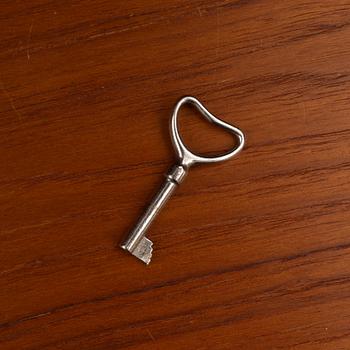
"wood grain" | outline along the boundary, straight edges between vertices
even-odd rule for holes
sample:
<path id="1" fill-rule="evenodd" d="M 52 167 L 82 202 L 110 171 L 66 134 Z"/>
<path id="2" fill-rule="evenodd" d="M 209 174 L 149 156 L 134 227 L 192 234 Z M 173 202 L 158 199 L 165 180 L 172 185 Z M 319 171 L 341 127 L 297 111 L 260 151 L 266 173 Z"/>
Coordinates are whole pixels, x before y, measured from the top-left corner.
<path id="1" fill-rule="evenodd" d="M 0 4 L 0 163 L 0 348 L 4 350 L 103 349 L 245 349 L 348 350 L 350 346 L 350 103 L 350 2 L 343 0 L 306 1 L 244 0 L 187 1 L 183 0 L 89 1 L 4 1 Z M 118 248 L 118 243 L 131 227 L 162 180 L 162 174 L 175 162 L 168 131 L 169 117 L 175 102 L 186 93 L 196 96 L 214 113 L 241 128 L 247 134 L 247 146 L 240 156 L 226 163 L 194 169 L 151 229 L 149 236 L 155 243 L 153 262 L 147 267 Z M 182 129 L 188 142 L 202 152 L 221 150 L 229 145 L 229 139 L 218 130 L 208 128 L 186 111 L 182 117 Z"/>

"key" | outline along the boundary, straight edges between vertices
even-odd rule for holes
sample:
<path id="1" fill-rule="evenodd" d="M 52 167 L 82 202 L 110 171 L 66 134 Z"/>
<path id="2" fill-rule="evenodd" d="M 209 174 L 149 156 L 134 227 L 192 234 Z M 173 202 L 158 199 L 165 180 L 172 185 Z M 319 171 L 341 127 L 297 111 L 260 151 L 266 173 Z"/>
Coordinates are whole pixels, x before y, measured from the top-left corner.
<path id="1" fill-rule="evenodd" d="M 219 162 L 227 160 L 233 157 L 243 149 L 245 140 L 243 132 L 239 129 L 223 121 L 212 114 L 203 106 L 199 100 L 191 96 L 187 96 L 178 101 L 175 107 L 172 115 L 170 124 L 171 138 L 178 160 L 177 164 L 173 166 L 166 176 L 166 180 L 146 210 L 127 237 L 119 246 L 141 260 L 148 265 L 151 261 L 153 248 L 153 242 L 146 237 L 146 232 L 157 215 L 186 176 L 190 167 L 197 164 L 203 164 Z M 178 116 L 180 108 L 185 104 L 191 104 L 209 121 L 225 129 L 229 132 L 236 138 L 237 142 L 232 150 L 222 155 L 213 157 L 207 157 L 196 155 L 189 150 L 184 143 L 180 135 L 178 128 Z"/>

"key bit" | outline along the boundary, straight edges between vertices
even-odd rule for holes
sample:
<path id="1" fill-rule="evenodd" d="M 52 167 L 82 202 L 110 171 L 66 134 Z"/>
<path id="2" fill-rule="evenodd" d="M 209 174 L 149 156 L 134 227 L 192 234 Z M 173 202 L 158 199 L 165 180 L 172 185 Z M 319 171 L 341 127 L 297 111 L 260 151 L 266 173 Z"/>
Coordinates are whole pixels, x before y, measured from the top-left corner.
<path id="1" fill-rule="evenodd" d="M 181 99 L 176 105 L 173 112 L 170 125 L 171 137 L 178 159 L 178 164 L 172 167 L 168 174 L 166 175 L 166 179 L 163 185 L 126 239 L 121 245 L 121 248 L 125 249 L 148 265 L 151 261 L 153 248 L 153 242 L 147 238 L 145 235 L 149 227 L 161 209 L 171 196 L 176 188 L 184 179 L 187 174 L 188 170 L 192 165 L 204 163 L 213 163 L 227 160 L 231 158 L 241 151 L 244 145 L 244 135 L 241 130 L 223 121 L 212 114 L 194 97 L 188 96 Z M 222 155 L 214 157 L 206 157 L 197 155 L 191 152 L 186 146 L 181 138 L 178 129 L 178 115 L 180 107 L 187 103 L 192 104 L 207 120 L 225 129 L 233 135 L 237 140 L 237 144 L 228 152 Z"/>
<path id="2" fill-rule="evenodd" d="M 132 252 L 132 254 L 141 260 L 148 265 L 151 261 L 153 248 L 152 249 L 153 243 L 153 242 L 144 236 L 137 245 Z"/>

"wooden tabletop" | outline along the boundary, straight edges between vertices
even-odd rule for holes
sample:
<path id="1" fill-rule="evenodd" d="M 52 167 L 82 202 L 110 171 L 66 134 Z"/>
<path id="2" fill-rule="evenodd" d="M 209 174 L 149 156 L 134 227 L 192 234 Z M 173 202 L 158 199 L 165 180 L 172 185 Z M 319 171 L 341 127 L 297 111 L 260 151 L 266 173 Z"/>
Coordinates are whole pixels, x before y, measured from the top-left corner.
<path id="1" fill-rule="evenodd" d="M 295 1 L 255 0 L 219 0 L 51 1 L 47 0 L 17 1 L 3 0 L 0 6 L 0 141 L 0 350 L 44 350 L 187 349 L 244 349 L 349 350 L 350 346 L 350 5 L 349 0 Z M 214 115 L 242 129 L 247 137 L 246 147 L 236 158 L 220 164 L 194 167 L 149 231 L 149 238 L 154 242 L 153 261 L 147 266 L 117 246 L 131 228 L 163 180 L 163 175 L 176 160 L 168 131 L 169 120 L 176 100 L 187 94 L 197 96 Z M 180 118 L 185 141 L 199 153 L 221 152 L 231 145 L 231 138 L 221 130 L 208 125 L 193 110 L 186 108 Z"/>

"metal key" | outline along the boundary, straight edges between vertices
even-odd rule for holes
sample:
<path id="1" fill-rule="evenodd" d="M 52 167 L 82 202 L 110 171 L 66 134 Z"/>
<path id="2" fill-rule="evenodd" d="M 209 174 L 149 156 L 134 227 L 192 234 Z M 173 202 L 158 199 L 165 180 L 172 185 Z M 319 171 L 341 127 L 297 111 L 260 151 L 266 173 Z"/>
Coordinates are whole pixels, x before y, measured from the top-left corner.
<path id="1" fill-rule="evenodd" d="M 184 179 L 189 169 L 192 165 L 204 163 L 212 163 L 227 160 L 241 151 L 244 145 L 244 135 L 241 130 L 219 119 L 212 114 L 194 97 L 188 96 L 181 99 L 176 105 L 172 115 L 170 129 L 172 142 L 178 158 L 178 164 L 172 167 L 166 177 L 165 182 L 135 226 L 126 239 L 121 244 L 121 248 L 125 249 L 148 265 L 151 262 L 153 242 L 146 237 L 145 235 L 150 225 L 177 187 Z M 217 125 L 222 127 L 234 135 L 238 141 L 234 148 L 228 152 L 222 155 L 214 157 L 205 157 L 194 154 L 186 147 L 178 131 L 178 114 L 181 107 L 187 103 L 192 104 L 207 120 Z"/>

